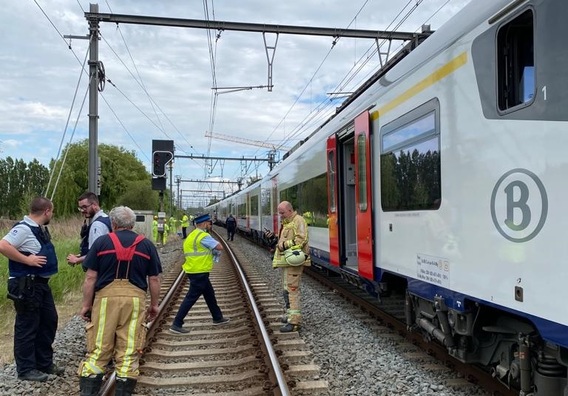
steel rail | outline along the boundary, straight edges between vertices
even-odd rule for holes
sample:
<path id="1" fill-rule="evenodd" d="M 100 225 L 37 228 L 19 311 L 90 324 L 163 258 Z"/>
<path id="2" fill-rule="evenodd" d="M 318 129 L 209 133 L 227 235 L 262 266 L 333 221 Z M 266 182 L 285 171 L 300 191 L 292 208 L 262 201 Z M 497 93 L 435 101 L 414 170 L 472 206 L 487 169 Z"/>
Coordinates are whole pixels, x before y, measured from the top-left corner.
<path id="1" fill-rule="evenodd" d="M 265 347 L 269 358 L 270 364 L 274 371 L 273 373 L 277 382 L 280 395 L 285 396 L 290 396 L 290 393 L 286 379 L 281 369 L 277 355 L 272 346 L 272 342 L 264 323 L 263 318 L 257 306 L 253 292 L 248 284 L 247 279 L 237 257 L 233 253 L 224 239 L 217 233 L 213 231 L 219 238 L 227 249 L 225 249 L 234 264 L 240 280 L 246 292 L 257 323 L 262 336 L 263 344 Z"/>

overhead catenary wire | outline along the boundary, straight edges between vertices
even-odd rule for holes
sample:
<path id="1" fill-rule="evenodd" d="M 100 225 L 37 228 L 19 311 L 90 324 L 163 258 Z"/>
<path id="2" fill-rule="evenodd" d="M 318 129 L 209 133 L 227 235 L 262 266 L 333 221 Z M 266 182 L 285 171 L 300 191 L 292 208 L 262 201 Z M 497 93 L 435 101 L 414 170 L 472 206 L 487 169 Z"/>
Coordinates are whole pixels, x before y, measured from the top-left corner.
<path id="1" fill-rule="evenodd" d="M 331 107 L 333 104 L 333 99 L 328 99 L 320 102 L 314 110 L 310 111 L 298 125 L 288 135 L 286 139 L 291 140 L 296 139 L 304 134 L 304 130 L 309 134 L 313 129 L 317 128 L 318 123 L 323 122 L 333 114 Z M 347 85 L 362 71 L 365 66 L 388 40 L 384 40 L 377 46 L 373 46 L 369 47 L 344 77 L 340 83 L 338 83 L 335 90 L 343 91 L 348 90 Z M 281 126 L 314 79 L 336 44 L 337 40 L 332 43 L 333 44 L 320 63 L 304 88 L 289 109 L 284 115 L 272 132 L 266 139 L 269 139 Z M 406 4 L 387 27 L 386 30 L 390 29 L 391 27 L 409 6 L 414 4 L 398 22 L 392 30 L 396 31 L 409 17 L 424 0 L 409 0 Z M 346 28 L 351 26 L 369 1 L 365 1 Z M 359 86 L 361 82 L 370 77 L 367 75 L 359 80 L 355 86 Z"/>
<path id="2" fill-rule="evenodd" d="M 320 102 L 315 108 L 307 114 L 304 118 L 286 137 L 289 140 L 293 140 L 305 133 L 309 134 L 333 114 L 334 109 L 332 107 L 334 100 L 330 98 Z M 368 48 L 336 87 L 335 91 L 350 90 L 346 88 L 349 83 L 353 83 L 354 79 L 363 69 L 368 62 L 379 52 L 379 56 L 381 56 L 380 50 L 388 40 L 383 40 L 382 42 Z M 406 4 L 387 27 L 387 31 L 400 18 L 393 29 L 395 31 L 404 23 L 424 0 L 409 0 Z M 267 139 L 273 135 L 287 118 L 292 109 L 307 89 L 304 88 L 289 110 L 282 118 Z M 358 86 L 369 78 L 376 71 L 372 70 L 358 79 L 354 86 Z M 446 0 L 431 16 L 427 18 L 423 25 L 433 18 L 436 14 L 448 4 L 452 0 Z M 349 27 L 356 19 L 368 2 L 365 1 L 348 26 Z M 316 73 L 321 69 L 321 63 L 312 77 L 307 84 L 307 86 L 313 82 Z M 393 54 L 405 46 L 401 43 L 400 48 L 392 52 Z M 403 15 L 404 11 L 410 6 L 409 10 Z M 330 51 L 335 46 L 336 42 L 335 40 Z M 324 58 L 324 61 L 329 55 L 329 51 Z"/>
<path id="3" fill-rule="evenodd" d="M 55 158 L 55 164 L 59 160 L 61 152 L 69 124 L 70 119 L 72 114 L 77 95 L 79 89 L 83 74 L 84 67 L 86 63 L 88 55 L 88 51 L 87 51 L 84 59 L 75 90 L 70 108 L 68 114 L 64 130 L 59 146 L 57 154 Z M 86 98 L 88 94 L 88 87 L 87 89 L 79 111 L 76 120 L 70 139 L 70 143 L 71 142 L 75 133 L 79 118 L 85 102 Z M 56 167 L 54 166 L 50 173 L 49 180 L 43 195 L 47 197 L 49 192 L 52 181 L 53 181 L 54 173 Z M 49 197 L 50 200 L 53 200 L 61 173 L 66 155 L 65 155 L 61 165 L 59 174 L 54 185 L 52 193 Z"/>
<path id="4" fill-rule="evenodd" d="M 75 123 L 72 134 L 64 154 L 63 158 L 60 163 L 59 171 L 58 176 L 54 185 L 52 194 L 49 200 L 53 200 L 53 198 L 57 189 L 58 184 L 61 177 L 64 166 L 66 162 L 67 156 L 70 149 L 70 145 L 73 139 L 77 126 L 79 120 L 79 116 L 78 116 Z M 87 88 L 84 95 L 80 110 L 82 110 L 84 106 L 86 99 L 88 95 L 89 89 Z M 56 168 L 57 160 L 54 164 L 53 170 L 57 169 Z M 46 195 L 47 197 L 47 190 Z"/>
<path id="5" fill-rule="evenodd" d="M 312 127 L 320 120 L 327 118 L 326 116 L 329 116 L 330 108 L 336 106 L 337 101 L 333 99 L 327 99 L 322 101 L 313 109 L 311 113 L 304 118 L 295 128 L 287 132 L 288 138 L 300 137 L 304 131 Z M 213 36 L 209 35 L 210 45 L 210 56 L 212 60 L 211 64 L 213 85 L 216 86 L 215 64 L 217 48 L 216 45 L 216 41 L 213 45 Z M 211 108 L 209 124 L 210 125 L 214 126 L 216 113 L 219 103 L 218 97 L 213 91 L 211 94 Z M 132 76 L 141 86 L 141 87 L 147 95 L 149 90 L 145 89 L 146 85 L 141 81 L 140 72 L 133 60 L 135 54 L 130 52 L 130 48 L 127 48 L 129 54 L 136 69 L 131 72 Z M 160 106 L 154 107 L 153 101 L 150 102 L 156 116 L 149 115 L 145 118 L 152 119 L 155 121 L 154 125 L 160 130 L 164 130 L 162 115 L 157 113 L 159 112 L 155 110 Z M 307 85 L 308 90 L 314 81 L 317 75 L 321 74 L 321 70 L 316 70 L 313 77 L 310 80 Z M 125 129 L 125 124 L 118 117 L 118 112 L 112 112 Z M 124 84 L 117 84 L 125 89 L 124 82 L 113 79 L 114 83 L 122 82 Z M 355 80 L 345 80 L 345 84 L 337 86 L 348 86 L 350 82 Z M 123 30 L 117 29 L 122 37 L 124 42 Z M 367 5 L 368 1 L 365 1 L 359 12 Z M 305 97 L 307 91 L 303 89 L 301 96 Z M 186 135 L 180 134 L 187 143 Z M 211 13 L 208 8 L 206 15 L 212 14 Z M 283 125 L 279 125 L 275 130 L 279 129 Z M 207 2 L 204 5 L 207 10 Z M 208 129 L 214 131 L 213 127 Z M 107 0 L 107 5 L 111 8 Z M 329 59 L 325 60 L 325 62 L 329 62 Z M 289 114 L 288 116 L 284 119 L 289 119 Z M 134 77 L 137 73 L 138 77 Z M 120 94 L 124 96 L 124 92 Z M 360 70 L 358 75 L 361 75 Z M 80 5 L 79 1 L 76 2 Z M 213 13 L 213 19 L 214 17 L 214 11 Z M 358 64 L 361 64 L 360 60 Z M 177 135 L 175 139 L 178 139 Z M 296 102 L 295 106 L 297 106 Z"/>
<path id="6" fill-rule="evenodd" d="M 371 46 L 362 57 L 354 64 L 360 66 L 355 69 L 352 67 L 341 82 L 337 84 L 335 91 L 337 90 L 342 91 L 346 90 L 349 91 L 347 84 L 352 81 L 359 73 L 375 53 L 377 53 L 387 40 L 383 40 L 379 45 L 379 47 Z M 414 7 L 399 21 L 393 29 L 393 31 L 397 31 L 397 30 L 423 0 L 409 0 L 399 13 L 394 17 L 393 21 L 389 24 L 385 30 L 389 30 L 396 20 L 411 3 L 415 3 Z M 293 138 L 301 134 L 306 129 L 302 128 L 296 128 L 294 132 L 288 138 Z M 326 108 L 331 106 L 330 101 L 324 101 L 319 104 Z M 360 85 L 361 81 L 364 81 L 370 77 L 368 75 L 359 80 L 356 86 Z M 357 14 L 358 15 L 362 12 L 363 8 L 367 3 L 367 0 L 360 9 Z M 355 16 L 347 27 L 348 28 L 355 20 Z M 365 57 L 366 53 L 370 53 L 370 56 Z M 321 64 L 318 68 L 318 71 L 321 67 Z M 299 124 L 303 126 L 307 124 Z M 375 50 L 371 51 L 372 47 Z M 321 109 L 319 114 L 322 114 Z"/>
<path id="7" fill-rule="evenodd" d="M 123 64 L 128 71 L 142 88 L 143 90 L 149 98 L 152 105 L 157 107 L 168 121 L 192 150 L 193 146 L 189 143 L 185 137 L 161 109 L 151 97 L 144 85 L 141 76 L 139 81 L 130 70 L 118 55 L 107 42 L 110 48 Z M 84 68 L 84 61 L 82 64 L 78 57 L 70 44 L 61 33 L 55 24 L 37 1 L 38 0 L 33 0 L 42 13 L 65 43 L 68 48 L 73 54 L 76 59 L 82 66 L 82 71 L 88 75 L 88 71 Z M 128 131 L 116 112 L 108 101 L 101 92 L 101 96 L 115 117 L 136 146 L 140 149 L 140 151 L 150 163 L 148 156 L 143 152 L 135 139 Z M 158 129 L 162 131 L 164 130 L 163 126 L 157 125 L 154 121 L 153 123 Z M 128 52 L 132 59 L 132 55 L 124 39 L 124 41 Z M 135 105 L 149 120 L 151 120 L 139 107 Z M 85 12 L 79 1 L 77 2 L 82 11 Z M 59 158 L 61 148 L 57 155 L 56 160 L 60 159 Z M 139 76 L 140 75 L 133 60 L 133 63 Z M 160 123 L 161 121 L 156 111 L 156 116 Z M 110 8 L 110 4 L 106 1 L 107 6 Z M 163 133 L 171 139 L 171 138 L 165 132 Z M 52 180 L 52 176 L 50 176 L 50 184 Z M 112 85 L 116 88 L 116 83 Z M 122 91 L 123 96 L 127 97 Z M 135 102 L 128 100 L 133 104 Z M 62 139 L 63 142 L 65 133 Z"/>
<path id="8" fill-rule="evenodd" d="M 206 33 L 212 82 L 212 88 L 210 95 L 210 105 L 209 128 L 210 131 L 214 131 L 215 125 L 215 121 L 218 99 L 216 69 L 216 54 L 217 44 L 221 34 L 216 35 L 215 43 L 213 46 L 212 34 L 211 29 L 206 29 Z M 212 174 L 213 170 L 213 164 L 212 160 L 208 160 L 212 162 L 206 164 L 204 171 L 204 177 L 206 178 Z M 208 0 L 203 0 L 203 6 L 205 19 L 209 22 L 210 18 L 209 12 Z M 211 152 L 212 138 L 209 138 L 207 144 L 207 157 L 209 157 Z M 211 4 L 213 20 L 215 20 L 215 16 L 213 0 L 211 0 Z"/>
<path id="9" fill-rule="evenodd" d="M 142 77 L 139 71 L 136 63 L 120 27 L 117 23 L 117 29 L 122 39 L 123 43 L 138 77 L 135 77 L 126 64 L 107 41 L 105 41 L 115 55 L 143 90 L 146 95 L 160 125 L 159 127 L 162 132 L 165 130 L 162 124 L 159 116 L 156 110 L 157 107 L 170 124 L 186 142 L 189 147 L 193 149 L 193 147 L 175 125 L 167 115 L 154 100 L 146 88 Z M 128 134 L 132 137 L 114 110 L 111 109 L 117 120 L 123 127 Z M 104 0 L 111 14 L 113 12 L 108 0 Z M 141 152 L 143 152 L 136 142 L 135 142 Z M 145 157 L 149 160 L 148 156 Z"/>

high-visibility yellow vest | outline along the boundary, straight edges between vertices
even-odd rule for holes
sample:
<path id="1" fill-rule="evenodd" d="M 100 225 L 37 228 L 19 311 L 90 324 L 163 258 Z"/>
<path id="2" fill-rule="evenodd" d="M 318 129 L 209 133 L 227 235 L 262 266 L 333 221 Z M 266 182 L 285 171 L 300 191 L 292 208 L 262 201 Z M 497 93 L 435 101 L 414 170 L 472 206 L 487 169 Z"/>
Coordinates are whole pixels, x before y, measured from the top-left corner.
<path id="1" fill-rule="evenodd" d="M 184 271 L 189 274 L 203 273 L 207 273 L 211 271 L 213 267 L 213 258 L 212 251 L 204 246 L 199 242 L 209 234 L 198 228 L 196 228 L 188 235 L 184 242 L 183 247 L 185 257 L 185 261 L 182 267 Z"/>

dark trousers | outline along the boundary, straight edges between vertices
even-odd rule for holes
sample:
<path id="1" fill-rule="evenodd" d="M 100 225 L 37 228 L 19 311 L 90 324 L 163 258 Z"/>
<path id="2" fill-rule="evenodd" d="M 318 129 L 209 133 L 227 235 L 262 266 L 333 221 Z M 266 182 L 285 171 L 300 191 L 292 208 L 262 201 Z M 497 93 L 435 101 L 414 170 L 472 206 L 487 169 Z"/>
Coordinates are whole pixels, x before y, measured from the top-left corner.
<path id="1" fill-rule="evenodd" d="M 186 316 L 189 311 L 198 299 L 203 295 L 214 321 L 217 321 L 223 318 L 222 312 L 217 303 L 214 290 L 209 278 L 209 273 L 201 273 L 199 274 L 187 274 L 190 284 L 188 292 L 184 298 L 173 322 L 174 326 L 182 327 Z"/>
<path id="2" fill-rule="evenodd" d="M 52 345 L 54 341 L 58 323 L 58 317 L 50 286 L 46 283 L 34 282 L 32 295 L 26 296 L 26 302 L 14 302 L 16 310 L 14 333 L 14 355 L 19 376 L 33 369 L 44 370 L 48 369 L 53 362 L 53 349 Z M 9 291 L 17 290 L 18 278 L 9 280 Z"/>
<path id="3" fill-rule="evenodd" d="M 228 238 L 229 240 L 233 240 L 234 238 L 234 234 L 235 236 L 236 229 L 232 228 L 229 227 L 227 230 L 228 234 Z"/>
<path id="4" fill-rule="evenodd" d="M 187 236 L 187 227 L 182 227 L 182 232 L 183 238 L 184 240 Z"/>

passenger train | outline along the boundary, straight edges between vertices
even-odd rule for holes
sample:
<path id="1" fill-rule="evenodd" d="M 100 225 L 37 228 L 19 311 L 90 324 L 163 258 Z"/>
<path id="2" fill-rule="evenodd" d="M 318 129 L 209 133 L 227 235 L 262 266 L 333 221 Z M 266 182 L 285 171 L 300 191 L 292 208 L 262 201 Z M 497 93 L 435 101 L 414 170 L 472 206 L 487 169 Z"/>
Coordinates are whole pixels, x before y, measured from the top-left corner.
<path id="1" fill-rule="evenodd" d="M 222 222 L 230 212 L 237 217 L 239 229 L 262 242 L 264 229 L 278 233 L 279 220 L 276 208 L 279 201 L 288 199 L 308 221 L 313 264 L 353 280 L 377 297 L 402 289 L 406 295 L 408 326 L 445 345 L 454 358 L 489 369 L 497 379 L 524 395 L 547 396 L 568 395 L 568 243 L 561 234 L 568 230 L 568 212 L 563 202 L 568 199 L 568 46 L 564 41 L 568 12 L 566 0 L 475 0 L 419 45 L 409 44 L 339 108 L 336 113 L 258 182 L 207 208 Z"/>

